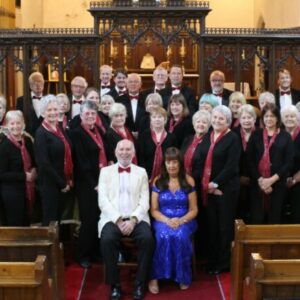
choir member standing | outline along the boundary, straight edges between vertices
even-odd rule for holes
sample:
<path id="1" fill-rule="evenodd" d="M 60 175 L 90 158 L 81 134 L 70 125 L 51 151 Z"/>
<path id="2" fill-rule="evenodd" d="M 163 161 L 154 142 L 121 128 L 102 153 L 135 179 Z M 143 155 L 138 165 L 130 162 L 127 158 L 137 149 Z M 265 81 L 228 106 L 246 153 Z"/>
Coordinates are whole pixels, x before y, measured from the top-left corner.
<path id="1" fill-rule="evenodd" d="M 44 120 L 36 132 L 35 141 L 35 154 L 39 178 L 39 187 L 42 199 L 43 219 L 43 225 L 48 226 L 51 221 L 60 220 L 63 209 L 63 195 L 69 191 L 73 185 L 73 166 L 70 142 L 64 131 L 59 125 L 59 108 L 57 98 L 53 95 L 47 95 L 41 99 L 41 114 L 44 118 Z"/>
<path id="2" fill-rule="evenodd" d="M 248 143 L 247 155 L 249 159 L 251 177 L 250 187 L 251 191 L 250 218 L 250 222 L 254 224 L 280 224 L 282 220 L 283 205 L 286 194 L 286 183 L 288 175 L 292 167 L 294 158 L 294 148 L 290 134 L 280 128 L 281 124 L 281 119 L 279 109 L 273 104 L 266 104 L 263 109 L 261 118 L 264 126 L 264 128 L 258 130 L 253 133 Z"/>
<path id="3" fill-rule="evenodd" d="M 7 136 L 0 142 L 0 169 L 1 191 L 1 197 L 4 210 L 4 224 L 8 226 L 22 226 L 29 225 L 32 214 L 35 195 L 35 180 L 37 175 L 36 171 L 32 139 L 23 134 L 25 125 L 23 115 L 21 111 L 9 111 L 6 115 Z"/>
<path id="4" fill-rule="evenodd" d="M 239 109 L 241 106 L 246 104 L 246 99 L 243 93 L 239 92 L 234 92 L 230 95 L 229 100 L 229 107 L 232 113 L 232 121 L 231 128 L 239 127 L 240 125 L 238 114 Z"/>

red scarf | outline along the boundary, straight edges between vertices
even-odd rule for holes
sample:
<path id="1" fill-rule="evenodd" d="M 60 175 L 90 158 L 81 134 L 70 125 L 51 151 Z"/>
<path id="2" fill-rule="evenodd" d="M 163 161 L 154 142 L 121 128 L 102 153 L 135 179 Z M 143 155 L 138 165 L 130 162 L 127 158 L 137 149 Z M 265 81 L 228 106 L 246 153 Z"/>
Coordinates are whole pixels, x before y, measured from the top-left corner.
<path id="1" fill-rule="evenodd" d="M 258 167 L 259 174 L 264 178 L 268 178 L 271 176 L 270 161 L 270 149 L 274 142 L 280 131 L 280 129 L 277 129 L 274 133 L 271 139 L 269 140 L 268 136 L 268 132 L 265 128 L 263 131 L 264 152 L 259 162 Z M 267 194 L 263 193 L 263 200 L 264 208 L 268 210 L 269 204 L 269 198 Z"/>
<path id="2" fill-rule="evenodd" d="M 199 143 L 201 143 L 202 139 L 203 139 L 203 135 L 199 137 L 196 135 L 195 135 L 192 142 L 189 146 L 185 154 L 184 155 L 184 162 L 185 170 L 188 175 L 191 175 L 192 173 L 192 159 L 195 151 Z"/>
<path id="3" fill-rule="evenodd" d="M 181 118 L 177 121 L 176 122 L 172 116 L 170 119 L 169 128 L 169 132 L 172 133 L 173 133 L 174 130 L 176 126 L 178 126 L 183 120 L 183 118 Z"/>
<path id="4" fill-rule="evenodd" d="M 42 123 L 42 125 L 46 130 L 50 132 L 57 137 L 63 142 L 64 146 L 64 174 L 66 182 L 69 186 L 73 186 L 73 166 L 71 150 L 70 146 L 63 133 L 60 128 L 57 125 L 55 130 L 49 125 L 45 119 Z"/>
<path id="5" fill-rule="evenodd" d="M 135 140 L 132 134 L 127 128 L 127 127 L 124 126 L 125 134 L 121 131 L 113 126 L 111 126 L 113 130 L 115 130 L 116 133 L 123 139 L 127 139 L 131 141 L 132 141 L 133 145 L 135 142 Z M 136 164 L 137 164 L 137 159 L 136 155 L 135 155 L 132 160 L 133 163 Z"/>
<path id="6" fill-rule="evenodd" d="M 246 135 L 244 130 L 241 126 L 240 130 L 240 134 L 242 142 L 242 146 L 245 153 L 246 150 L 248 141 L 247 143 L 246 139 Z M 252 128 L 251 131 L 251 132 L 249 137 L 249 139 L 252 134 L 254 130 L 254 128 Z"/>
<path id="7" fill-rule="evenodd" d="M 206 159 L 203 173 L 202 182 L 202 191 L 203 205 L 206 206 L 207 202 L 208 186 L 210 181 L 212 165 L 214 147 L 225 135 L 228 131 L 228 129 L 225 129 L 218 137 L 215 142 L 214 139 L 214 131 L 211 132 L 210 137 L 210 141 L 211 141 L 208 153 Z"/>
<path id="8" fill-rule="evenodd" d="M 99 167 L 100 169 L 106 166 L 107 166 L 107 160 L 105 152 L 105 150 L 101 136 L 96 126 L 94 131 L 93 133 L 91 130 L 81 123 L 81 126 L 84 130 L 90 137 L 95 143 L 98 146 L 99 150 Z"/>
<path id="9" fill-rule="evenodd" d="M 162 133 L 159 141 L 157 140 L 157 136 L 155 132 L 152 129 L 151 132 L 151 136 L 152 140 L 156 146 L 155 154 L 154 159 L 150 181 L 151 186 L 154 180 L 160 173 L 161 166 L 163 162 L 163 158 L 162 145 L 167 136 L 167 132 L 164 130 Z"/>
<path id="10" fill-rule="evenodd" d="M 292 139 L 294 142 L 300 132 L 300 126 L 297 126 L 295 130 L 294 131 L 293 136 L 292 134 Z"/>
<path id="11" fill-rule="evenodd" d="M 24 172 L 30 172 L 32 169 L 32 163 L 31 158 L 27 150 L 24 137 L 23 136 L 20 144 L 13 136 L 9 134 L 7 137 L 13 144 L 14 145 L 20 150 L 22 159 Z M 33 205 L 35 197 L 35 183 L 33 182 L 26 181 L 26 194 L 27 204 L 29 212 L 30 217 L 33 209 Z"/>
<path id="12" fill-rule="evenodd" d="M 96 126 L 98 126 L 101 130 L 104 135 L 106 132 L 106 128 L 105 128 L 101 119 L 99 115 L 97 113 L 96 122 Z"/>

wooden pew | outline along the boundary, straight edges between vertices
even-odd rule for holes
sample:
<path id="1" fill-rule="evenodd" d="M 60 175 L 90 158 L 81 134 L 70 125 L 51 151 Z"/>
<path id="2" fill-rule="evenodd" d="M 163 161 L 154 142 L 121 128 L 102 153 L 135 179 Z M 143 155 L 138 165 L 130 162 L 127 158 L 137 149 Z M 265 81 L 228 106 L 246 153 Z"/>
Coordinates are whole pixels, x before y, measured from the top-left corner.
<path id="1" fill-rule="evenodd" d="M 264 260 L 259 253 L 252 253 L 250 260 L 250 275 L 249 284 L 246 288 L 245 299 L 249 300 L 272 299 L 300 299 L 300 259 L 282 260 Z"/>
<path id="2" fill-rule="evenodd" d="M 53 222 L 47 227 L 0 227 L 0 261 L 15 262 L 21 262 L 19 261 L 27 262 L 34 261 L 38 255 L 45 255 L 48 260 L 48 277 L 52 279 L 53 293 L 53 299 L 58 300 L 65 300 L 64 285 L 64 268 L 63 249 L 59 242 L 59 230 L 57 222 Z"/>
<path id="3" fill-rule="evenodd" d="M 0 262 L 0 299 L 7 300 L 50 300 L 52 296 L 52 291 L 50 283 L 48 279 L 47 261 L 46 256 L 38 256 L 34 262 Z"/>
<path id="4" fill-rule="evenodd" d="M 231 256 L 231 300 L 241 300 L 243 293 L 243 282 L 246 277 L 249 276 L 249 264 L 251 253 L 260 253 L 264 259 L 300 259 L 300 225 L 245 225 L 242 220 L 235 220 L 235 238 L 233 244 Z"/>

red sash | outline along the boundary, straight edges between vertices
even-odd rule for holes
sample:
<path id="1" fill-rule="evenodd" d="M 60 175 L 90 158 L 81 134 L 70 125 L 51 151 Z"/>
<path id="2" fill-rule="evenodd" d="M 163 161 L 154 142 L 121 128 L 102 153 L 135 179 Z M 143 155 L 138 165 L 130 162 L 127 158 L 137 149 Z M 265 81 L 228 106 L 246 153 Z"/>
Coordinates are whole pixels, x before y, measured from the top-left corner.
<path id="1" fill-rule="evenodd" d="M 300 132 L 300 126 L 297 126 L 297 127 L 294 132 L 292 136 L 292 139 L 294 142 Z"/>
<path id="2" fill-rule="evenodd" d="M 216 141 L 214 141 L 214 131 L 211 132 L 210 139 L 211 143 L 209 149 L 206 159 L 202 178 L 202 192 L 203 204 L 205 207 L 207 203 L 208 185 L 210 181 L 212 165 L 214 147 L 225 135 L 229 130 L 230 129 L 226 129 L 219 135 Z"/>
<path id="3" fill-rule="evenodd" d="M 63 142 L 64 146 L 64 174 L 66 182 L 68 185 L 73 186 L 73 164 L 72 160 L 71 149 L 69 144 L 61 130 L 57 125 L 55 130 L 48 124 L 46 120 L 42 121 L 42 125 L 46 130 L 50 132 L 57 137 Z"/>
<path id="4" fill-rule="evenodd" d="M 151 186 L 154 180 L 160 173 L 161 166 L 163 162 L 163 154 L 161 145 L 163 143 L 167 136 L 167 132 L 165 130 L 163 131 L 159 141 L 158 142 L 156 134 L 152 129 L 151 132 L 151 137 L 156 146 L 155 154 L 154 159 L 150 181 L 150 184 Z"/>
<path id="5" fill-rule="evenodd" d="M 31 158 L 27 150 L 25 145 L 25 141 L 24 137 L 22 137 L 21 144 L 11 135 L 10 134 L 6 137 L 20 150 L 22 159 L 24 172 L 30 172 L 32 169 L 32 163 Z M 29 212 L 30 217 L 33 209 L 33 205 L 35 197 L 35 182 L 32 182 L 26 181 L 26 194 L 27 204 Z"/>
<path id="6" fill-rule="evenodd" d="M 99 167 L 100 169 L 106 166 L 107 166 L 107 160 L 105 152 L 105 150 L 102 139 L 97 127 L 94 127 L 95 131 L 93 132 L 84 125 L 81 122 L 81 126 L 84 130 L 90 137 L 95 143 L 98 146 L 99 150 Z"/>
<path id="7" fill-rule="evenodd" d="M 106 133 L 106 129 L 103 124 L 102 120 L 98 114 L 97 113 L 96 120 L 96 124 L 101 130 L 104 135 Z"/>
<path id="8" fill-rule="evenodd" d="M 111 126 L 113 130 L 115 130 L 118 135 L 123 139 L 127 139 L 131 141 L 132 141 L 133 145 L 135 141 L 135 140 L 132 134 L 127 128 L 127 127 L 124 126 L 125 134 L 125 136 L 122 131 L 119 130 L 113 126 Z M 137 164 L 137 159 L 136 155 L 135 155 L 132 160 L 133 163 L 136 164 Z"/>
<path id="9" fill-rule="evenodd" d="M 174 130 L 176 126 L 178 126 L 183 120 L 183 118 L 181 118 L 177 121 L 176 122 L 172 116 L 170 119 L 169 128 L 169 132 L 172 133 L 173 133 Z"/>
<path id="10" fill-rule="evenodd" d="M 246 137 L 244 129 L 241 127 L 240 129 L 240 133 L 241 137 L 243 150 L 246 151 L 248 141 L 247 143 L 246 138 Z M 254 128 L 252 128 L 249 138 L 250 138 L 250 137 L 254 130 Z"/>
<path id="11" fill-rule="evenodd" d="M 268 178 L 271 176 L 270 161 L 270 149 L 274 142 L 280 131 L 280 129 L 277 129 L 270 140 L 268 138 L 268 133 L 266 129 L 265 130 L 264 128 L 263 133 L 264 152 L 261 159 L 259 162 L 258 167 L 259 174 L 264 178 Z M 268 210 L 269 204 L 269 198 L 267 194 L 263 193 L 263 200 L 264 208 Z"/>
<path id="12" fill-rule="evenodd" d="M 199 136 L 195 135 L 192 142 L 189 146 L 184 156 L 184 162 L 185 170 L 188 175 L 191 175 L 192 171 L 192 159 L 195 151 L 199 143 L 201 143 L 203 136 L 197 137 Z"/>

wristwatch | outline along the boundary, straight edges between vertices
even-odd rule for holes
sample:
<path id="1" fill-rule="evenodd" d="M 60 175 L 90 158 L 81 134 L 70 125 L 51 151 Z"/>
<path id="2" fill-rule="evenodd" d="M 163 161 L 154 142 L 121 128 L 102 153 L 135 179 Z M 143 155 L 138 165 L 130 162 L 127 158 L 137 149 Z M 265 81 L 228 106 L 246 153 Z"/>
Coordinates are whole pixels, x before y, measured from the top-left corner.
<path id="1" fill-rule="evenodd" d="M 213 182 L 212 181 L 213 188 L 217 189 L 219 185 L 217 183 Z"/>

